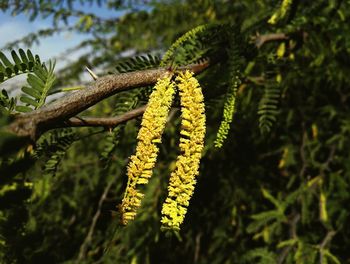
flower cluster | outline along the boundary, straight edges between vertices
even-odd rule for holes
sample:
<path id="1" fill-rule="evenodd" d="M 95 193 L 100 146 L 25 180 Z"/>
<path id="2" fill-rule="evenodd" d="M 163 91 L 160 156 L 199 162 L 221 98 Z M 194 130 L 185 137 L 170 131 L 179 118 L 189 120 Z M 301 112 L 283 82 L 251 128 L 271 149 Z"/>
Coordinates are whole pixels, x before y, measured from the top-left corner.
<path id="1" fill-rule="evenodd" d="M 131 220 L 135 218 L 137 209 L 140 207 L 143 196 L 143 193 L 138 189 L 139 185 L 146 185 L 152 175 L 152 169 L 154 168 L 158 153 L 159 150 L 156 144 L 161 142 L 161 138 L 167 119 L 170 107 L 172 102 L 175 89 L 173 82 L 171 82 L 171 76 L 167 76 L 158 80 L 151 95 L 150 96 L 147 108 L 143 116 L 141 127 L 138 134 L 138 142 L 135 155 L 131 156 L 127 171 L 128 181 L 127 187 L 121 205 L 119 206 L 121 213 L 121 222 L 126 225 Z"/>
<path id="2" fill-rule="evenodd" d="M 181 104 L 181 110 L 182 114 L 180 146 L 181 153 L 176 162 L 176 167 L 170 177 L 170 181 L 168 189 L 168 196 L 163 204 L 161 221 L 163 229 L 169 229 L 178 230 L 184 219 L 190 199 L 194 191 L 195 179 L 199 172 L 199 164 L 204 144 L 205 128 L 205 109 L 203 101 L 203 95 L 197 79 L 193 77 L 193 73 L 187 71 L 184 73 L 180 73 L 176 80 L 177 81 Z"/>

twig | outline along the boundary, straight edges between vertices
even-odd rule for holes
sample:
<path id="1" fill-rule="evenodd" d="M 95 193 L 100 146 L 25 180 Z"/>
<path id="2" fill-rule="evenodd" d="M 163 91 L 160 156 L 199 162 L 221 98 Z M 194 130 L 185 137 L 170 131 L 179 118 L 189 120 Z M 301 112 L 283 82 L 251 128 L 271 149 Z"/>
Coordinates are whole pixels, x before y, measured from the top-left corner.
<path id="1" fill-rule="evenodd" d="M 325 171 L 329 169 L 329 166 L 330 164 L 333 160 L 335 156 L 336 146 L 334 145 L 332 145 L 330 149 L 329 155 L 327 159 L 322 165 L 321 169 L 320 170 L 320 176 L 323 177 L 324 177 Z"/>
<path id="2" fill-rule="evenodd" d="M 332 230 L 328 232 L 323 240 L 320 245 L 320 249 L 324 249 L 332 239 L 333 237 L 336 233 L 336 231 Z"/>
<path id="3" fill-rule="evenodd" d="M 201 232 L 197 234 L 195 240 L 195 246 L 194 263 L 197 263 L 199 258 L 200 249 L 201 243 L 201 238 L 202 234 Z"/>
<path id="4" fill-rule="evenodd" d="M 323 264 L 324 262 L 324 250 L 326 246 L 330 243 L 336 233 L 336 231 L 332 230 L 330 230 L 326 235 L 322 242 L 321 242 L 319 246 L 320 258 L 320 264 Z"/>
<path id="5" fill-rule="evenodd" d="M 305 147 L 306 147 L 306 143 L 308 138 L 307 137 L 307 132 L 305 131 L 304 124 L 303 125 L 303 132 L 302 141 L 299 152 L 300 152 L 300 158 L 302 163 L 302 167 L 299 173 L 299 178 L 302 179 L 303 179 L 304 175 L 308 165 L 306 158 Z"/>
<path id="6" fill-rule="evenodd" d="M 92 239 L 93 234 L 99 217 L 100 216 L 103 203 L 106 198 L 109 191 L 114 182 L 113 180 L 109 182 L 101 196 L 99 201 L 97 210 L 94 215 L 86 237 L 80 248 L 77 262 L 80 263 L 82 259 L 86 256 L 87 247 L 88 247 Z"/>
<path id="7" fill-rule="evenodd" d="M 254 41 L 257 48 L 261 48 L 265 43 L 273 41 L 279 41 L 289 39 L 289 37 L 284 33 L 270 33 L 272 34 L 258 35 L 255 38 L 254 36 Z"/>
<path id="8" fill-rule="evenodd" d="M 298 212 L 297 214 L 293 216 L 291 220 L 289 222 L 290 227 L 289 231 L 290 235 L 290 238 L 295 239 L 297 239 L 297 223 L 298 223 L 300 219 L 300 215 Z M 293 246 L 290 245 L 290 246 L 285 247 L 279 256 L 277 262 L 278 264 L 282 264 L 290 251 L 292 250 Z"/>
<path id="9" fill-rule="evenodd" d="M 57 125 L 56 128 L 59 127 L 82 127 L 86 126 L 93 127 L 103 127 L 112 128 L 120 124 L 135 118 L 143 114 L 146 108 L 146 104 L 145 106 L 140 107 L 127 112 L 124 114 L 119 116 L 113 117 L 107 117 L 103 118 L 95 117 L 74 117 Z"/>

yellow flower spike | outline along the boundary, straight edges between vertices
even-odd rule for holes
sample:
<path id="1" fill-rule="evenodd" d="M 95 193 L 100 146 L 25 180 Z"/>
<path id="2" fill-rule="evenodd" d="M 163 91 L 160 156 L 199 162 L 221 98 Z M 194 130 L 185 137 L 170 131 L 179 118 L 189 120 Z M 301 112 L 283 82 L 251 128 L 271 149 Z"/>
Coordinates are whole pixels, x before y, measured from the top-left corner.
<path id="1" fill-rule="evenodd" d="M 191 72 L 187 71 L 184 73 L 180 73 L 177 77 L 178 87 L 180 98 L 182 116 L 180 146 L 181 153 L 177 159 L 175 169 L 171 174 L 169 182 L 168 192 L 168 196 L 165 201 L 162 208 L 162 217 L 161 221 L 163 229 L 179 230 L 185 216 L 189 202 L 194 190 L 194 186 L 196 182 L 195 178 L 198 174 L 201 155 L 204 146 L 205 128 L 205 113 L 204 100 L 202 92 L 198 82 Z"/>
<path id="2" fill-rule="evenodd" d="M 161 137 L 165 126 L 175 90 L 174 84 L 170 81 L 172 76 L 168 75 L 158 80 L 149 99 L 148 105 L 143 116 L 140 130 L 137 137 L 138 141 L 135 155 L 131 156 L 127 171 L 128 182 L 122 203 L 118 206 L 121 214 L 121 222 L 125 225 L 135 218 L 137 210 L 141 205 L 141 201 L 144 195 L 138 190 L 138 186 L 147 184 L 152 175 L 152 169 L 154 168 L 159 150 L 156 144 L 161 143 Z"/>

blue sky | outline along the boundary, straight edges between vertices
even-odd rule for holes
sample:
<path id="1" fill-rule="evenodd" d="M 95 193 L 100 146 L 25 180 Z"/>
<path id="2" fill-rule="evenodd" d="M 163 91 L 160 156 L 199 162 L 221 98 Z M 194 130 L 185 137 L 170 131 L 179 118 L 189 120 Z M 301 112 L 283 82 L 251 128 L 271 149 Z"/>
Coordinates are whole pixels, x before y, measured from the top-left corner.
<path id="1" fill-rule="evenodd" d="M 22 38 L 30 33 L 43 29 L 52 28 L 52 15 L 44 19 L 39 16 L 33 21 L 29 21 L 29 15 L 24 14 L 22 13 L 16 16 L 12 16 L 10 12 L 4 12 L 0 9 L 0 49 L 8 56 L 10 55 L 10 51 L 2 49 L 6 44 Z M 76 46 L 84 40 L 89 38 L 91 34 L 84 34 L 73 32 L 65 32 L 45 38 L 42 38 L 39 45 L 34 44 L 30 49 L 35 54 L 39 54 L 42 60 L 45 61 L 58 57 L 65 51 L 68 49 Z M 79 9 L 89 13 L 93 13 L 101 17 L 108 18 L 121 16 L 127 10 L 121 11 L 109 10 L 105 7 L 99 7 L 96 5 L 89 5 L 81 6 L 75 5 Z M 1 88 L 5 88 L 11 93 L 11 89 L 15 94 L 17 88 L 21 86 L 25 81 L 25 75 L 21 75 L 2 83 Z M 88 52 L 88 50 L 81 50 L 70 55 L 68 59 L 56 61 L 56 71 L 64 66 L 69 61 L 71 62 L 75 60 L 82 54 Z M 69 20 L 69 24 L 73 26 L 76 21 L 76 18 L 74 18 Z M 21 45 L 20 47 L 26 50 L 28 47 Z"/>
<path id="2" fill-rule="evenodd" d="M 29 21 L 29 17 L 23 13 L 13 17 L 10 12 L 3 13 L 0 9 L 0 49 L 7 43 L 20 39 L 32 32 L 35 32 L 42 29 L 46 29 L 52 27 L 52 16 L 44 19 L 39 16 L 32 22 Z M 66 50 L 77 45 L 82 41 L 89 38 L 89 34 L 79 34 L 71 32 L 65 32 L 53 35 L 52 37 L 43 38 L 38 45 L 31 46 L 33 53 L 39 54 L 41 58 L 45 61 L 51 58 L 53 58 L 59 55 Z M 79 6 L 78 8 L 87 12 L 94 13 L 106 18 L 120 16 L 123 12 L 108 9 L 104 7 L 85 5 L 87 6 Z M 72 55 L 71 60 L 73 60 L 79 56 L 79 52 Z M 76 21 L 71 19 L 69 22 L 73 23 Z M 25 49 L 29 47 L 21 46 Z M 9 53 L 5 51 L 5 55 Z"/>
<path id="3" fill-rule="evenodd" d="M 30 33 L 35 32 L 41 29 L 51 28 L 51 23 L 50 19 L 38 19 L 33 22 L 28 22 L 28 18 L 23 15 L 20 15 L 13 17 L 9 14 L 0 13 L 0 47 L 3 47 L 6 43 L 14 41 L 20 39 Z M 44 59 L 42 60 L 47 60 L 58 55 L 68 48 L 76 45 L 80 42 L 88 37 L 88 35 L 75 34 L 69 33 L 62 33 L 60 34 L 56 34 L 52 37 L 44 38 L 41 40 L 39 45 L 34 45 L 31 49 L 34 53 L 39 54 Z M 23 46 L 24 49 L 29 48 Z"/>

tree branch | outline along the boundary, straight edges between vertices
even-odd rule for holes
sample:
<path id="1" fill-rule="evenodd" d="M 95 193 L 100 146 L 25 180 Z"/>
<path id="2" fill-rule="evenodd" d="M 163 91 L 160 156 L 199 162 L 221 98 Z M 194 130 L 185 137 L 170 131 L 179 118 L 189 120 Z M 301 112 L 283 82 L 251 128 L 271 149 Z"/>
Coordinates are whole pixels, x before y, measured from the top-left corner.
<path id="1" fill-rule="evenodd" d="M 13 123 L 9 125 L 8 129 L 19 136 L 26 137 L 34 141 L 43 133 L 48 130 L 55 127 L 60 123 L 76 115 L 102 100 L 119 92 L 135 88 L 154 84 L 161 77 L 169 71 L 165 68 L 158 68 L 149 70 L 137 71 L 128 73 L 116 74 L 101 77 L 86 88 L 70 94 L 44 107 L 29 113 L 18 115 Z M 206 69 L 210 65 L 208 60 L 198 64 L 188 65 L 189 66 L 179 68 L 179 70 L 184 70 L 188 69 L 197 74 Z"/>

